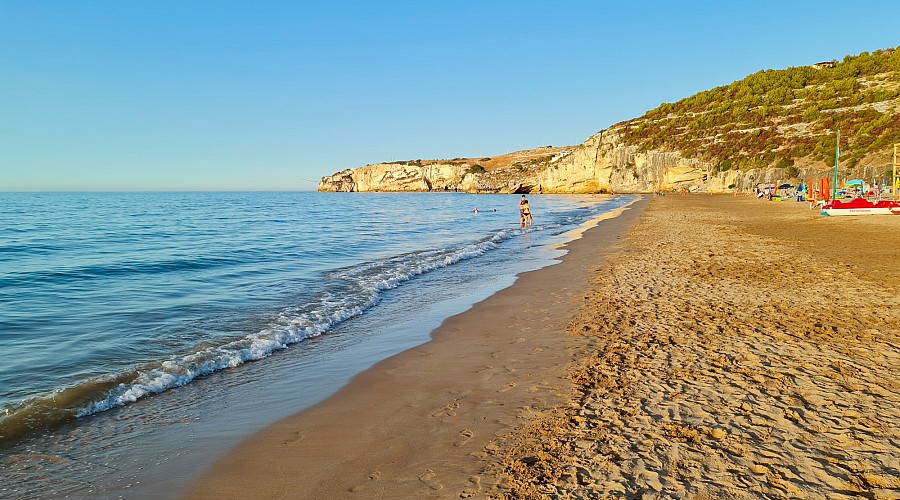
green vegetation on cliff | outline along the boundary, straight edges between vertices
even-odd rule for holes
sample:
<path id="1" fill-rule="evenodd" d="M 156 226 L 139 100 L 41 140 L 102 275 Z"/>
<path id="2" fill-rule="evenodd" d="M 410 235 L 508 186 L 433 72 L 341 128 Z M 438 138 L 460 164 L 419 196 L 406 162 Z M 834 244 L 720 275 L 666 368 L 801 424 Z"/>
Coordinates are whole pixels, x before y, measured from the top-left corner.
<path id="1" fill-rule="evenodd" d="M 728 85 L 704 91 L 674 103 L 666 103 L 638 118 L 618 124 L 623 142 L 648 150 L 656 149 L 678 151 L 684 156 L 714 162 L 719 170 L 777 167 L 795 170 L 794 163 L 804 158 L 812 162 L 821 161 L 832 167 L 836 128 L 841 130 L 842 163 L 853 167 L 871 153 L 882 151 L 900 140 L 900 47 L 846 57 L 842 60 L 780 70 L 764 70 Z"/>

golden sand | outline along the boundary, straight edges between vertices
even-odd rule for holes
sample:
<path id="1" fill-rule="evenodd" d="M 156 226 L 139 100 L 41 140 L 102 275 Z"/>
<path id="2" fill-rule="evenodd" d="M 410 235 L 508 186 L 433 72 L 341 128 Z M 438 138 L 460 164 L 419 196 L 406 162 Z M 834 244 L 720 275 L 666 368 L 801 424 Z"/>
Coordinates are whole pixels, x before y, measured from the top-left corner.
<path id="1" fill-rule="evenodd" d="M 429 343 L 377 364 L 327 401 L 256 434 L 219 462 L 188 494 L 189 498 L 820 498 L 900 498 L 900 216 L 827 218 L 794 202 L 777 203 L 732 196 L 669 196 L 644 200 L 571 243 L 562 264 L 523 275 L 516 284 L 444 323 Z"/>
<path id="2" fill-rule="evenodd" d="M 739 197 L 692 195 L 655 198 L 626 240 L 627 251 L 608 261 L 594 279 L 577 318 L 569 326 L 569 333 L 591 342 L 570 374 L 575 389 L 569 405 L 555 408 L 499 441 L 491 472 L 504 478 L 498 497 L 535 498 L 673 497 L 678 498 L 900 498 L 900 216 L 823 217 L 797 203 L 774 203 Z"/>

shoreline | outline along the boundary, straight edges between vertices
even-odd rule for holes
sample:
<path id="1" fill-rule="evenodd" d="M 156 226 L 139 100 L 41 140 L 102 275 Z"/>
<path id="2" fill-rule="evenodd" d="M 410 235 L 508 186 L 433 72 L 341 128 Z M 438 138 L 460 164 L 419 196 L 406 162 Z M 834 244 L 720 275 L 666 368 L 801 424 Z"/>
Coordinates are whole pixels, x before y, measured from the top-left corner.
<path id="1" fill-rule="evenodd" d="M 618 251 L 620 238 L 637 220 L 649 200 L 643 196 L 617 217 L 603 221 L 566 245 L 567 251 L 559 264 L 521 274 L 514 284 L 446 321 L 432 333 L 430 342 L 384 360 L 351 380 L 343 389 L 323 402 L 264 429 L 236 446 L 186 491 L 185 498 L 238 497 L 295 498 L 394 497 L 475 495 L 495 487 L 481 473 L 490 443 L 532 416 L 535 409 L 563 403 L 567 392 L 566 368 L 573 360 L 577 339 L 559 335 L 578 310 L 578 300 L 587 288 L 589 274 L 608 255 Z"/>
<path id="2" fill-rule="evenodd" d="M 377 364 L 328 401 L 255 434 L 225 457 L 192 488 L 186 497 L 341 498 L 586 498 L 661 496 L 676 498 L 900 498 L 900 322 L 900 272 L 896 260 L 900 246 L 900 216 L 824 217 L 800 203 L 774 203 L 743 196 L 679 195 L 643 199 L 619 217 L 603 222 L 570 244 L 560 264 L 523 274 L 515 284 L 443 323 L 430 342 Z"/>

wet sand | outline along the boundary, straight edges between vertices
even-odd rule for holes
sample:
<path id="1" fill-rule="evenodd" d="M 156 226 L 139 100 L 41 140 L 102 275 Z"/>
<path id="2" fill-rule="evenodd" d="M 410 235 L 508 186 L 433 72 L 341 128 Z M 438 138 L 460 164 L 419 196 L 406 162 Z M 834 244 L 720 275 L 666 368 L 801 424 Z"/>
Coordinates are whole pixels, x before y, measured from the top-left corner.
<path id="1" fill-rule="evenodd" d="M 587 289 L 587 277 L 604 255 L 616 251 L 617 238 L 636 220 L 646 199 L 566 245 L 569 250 L 560 264 L 520 275 L 514 285 L 473 306 L 469 311 L 446 320 L 432 335 L 432 341 L 374 365 L 332 397 L 249 438 L 220 461 L 188 493 L 186 498 L 385 498 L 458 497 L 460 493 L 475 494 L 491 489 L 491 479 L 481 475 L 492 441 L 520 426 L 539 408 L 565 404 L 571 390 L 565 369 L 573 362 L 581 340 L 564 333 Z"/>
<path id="2" fill-rule="evenodd" d="M 433 335 L 433 341 L 377 364 L 328 400 L 252 436 L 215 465 L 186 495 L 190 498 L 601 498 L 613 497 L 747 498 L 898 498 L 900 482 L 900 216 L 826 218 L 798 203 L 774 203 L 743 197 L 697 195 L 669 196 L 644 200 L 571 243 L 561 264 L 522 275 L 516 284 L 444 323 Z"/>

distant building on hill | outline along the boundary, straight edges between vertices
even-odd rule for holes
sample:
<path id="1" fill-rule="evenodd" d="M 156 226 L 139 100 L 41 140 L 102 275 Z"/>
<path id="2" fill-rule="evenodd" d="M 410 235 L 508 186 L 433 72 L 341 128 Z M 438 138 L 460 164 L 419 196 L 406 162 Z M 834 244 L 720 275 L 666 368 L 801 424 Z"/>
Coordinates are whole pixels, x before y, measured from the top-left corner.
<path id="1" fill-rule="evenodd" d="M 836 65 L 836 61 L 824 61 L 826 62 L 821 62 L 813 64 L 812 67 L 816 69 L 830 68 L 834 68 Z"/>

